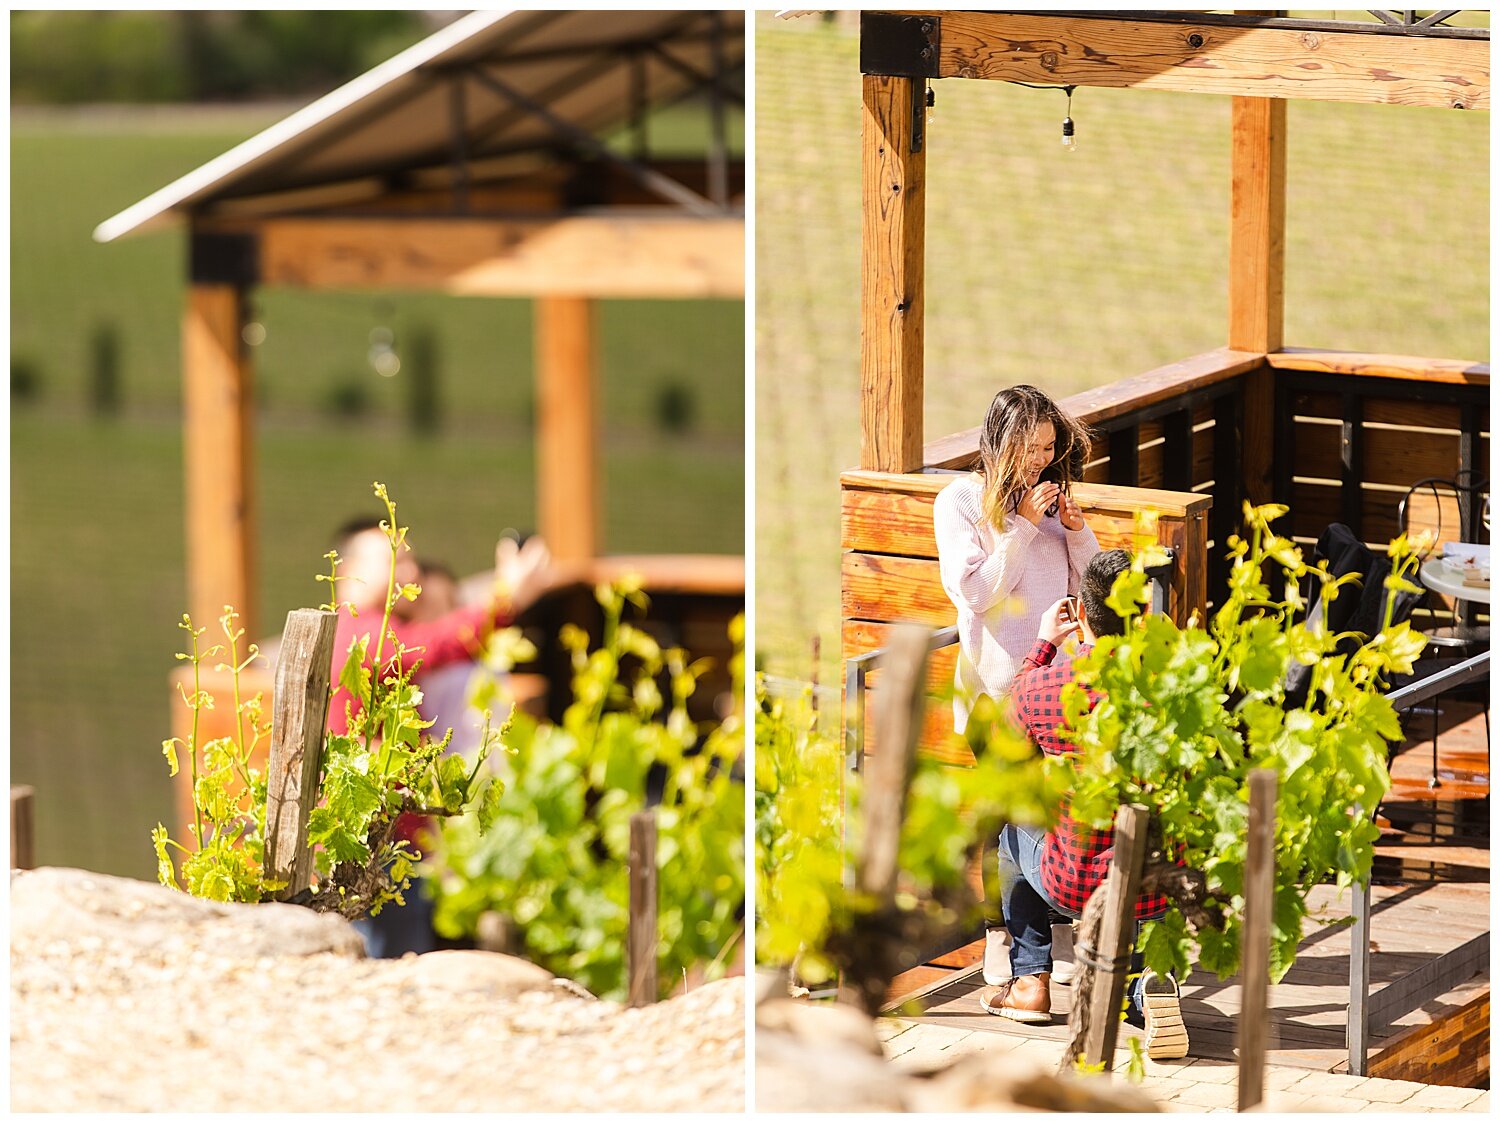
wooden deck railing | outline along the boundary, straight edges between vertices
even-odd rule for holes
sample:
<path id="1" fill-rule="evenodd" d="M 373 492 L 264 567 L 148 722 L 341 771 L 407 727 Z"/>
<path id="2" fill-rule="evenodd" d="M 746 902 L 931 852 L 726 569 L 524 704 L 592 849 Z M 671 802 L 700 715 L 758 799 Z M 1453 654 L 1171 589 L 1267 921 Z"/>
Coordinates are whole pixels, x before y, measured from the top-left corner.
<path id="1" fill-rule="evenodd" d="M 1089 424 L 1097 434 L 1078 496 L 1103 547 L 1124 544 L 1135 510 L 1151 507 L 1161 514 L 1162 542 L 1179 548 L 1182 564 L 1167 610 L 1177 619 L 1212 606 L 1228 575 L 1223 543 L 1240 526 L 1242 501 L 1285 503 L 1292 510 L 1282 525 L 1304 544 L 1313 543 L 1330 522 L 1346 522 L 1361 539 L 1379 549 L 1396 533 L 1396 504 L 1407 486 L 1427 476 L 1447 477 L 1488 464 L 1489 369 L 1485 364 L 1390 355 L 1285 348 L 1270 355 L 1221 348 L 1061 400 L 1060 405 Z M 979 429 L 970 429 L 925 444 L 923 472 L 907 474 L 851 471 L 841 475 L 843 658 L 880 648 L 890 623 L 909 620 L 944 628 L 956 618 L 939 581 L 930 510 L 937 492 L 978 461 Z M 955 762 L 968 759 L 966 748 L 945 727 L 943 713 L 929 712 L 923 747 Z M 951 648 L 936 653 L 928 674 L 935 688 L 951 682 L 954 656 Z"/>

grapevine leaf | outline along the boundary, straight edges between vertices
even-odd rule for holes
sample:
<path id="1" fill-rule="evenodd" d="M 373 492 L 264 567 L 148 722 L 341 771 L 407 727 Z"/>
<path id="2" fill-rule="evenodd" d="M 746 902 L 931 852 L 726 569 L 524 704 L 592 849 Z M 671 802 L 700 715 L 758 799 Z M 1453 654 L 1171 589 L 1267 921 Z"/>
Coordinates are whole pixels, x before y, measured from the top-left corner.
<path id="1" fill-rule="evenodd" d="M 1198 933 L 1199 945 L 1199 964 L 1206 970 L 1213 971 L 1221 981 L 1235 973 L 1239 967 L 1239 949 L 1237 943 L 1231 941 L 1226 934 L 1211 928 L 1205 928 Z"/>
<path id="2" fill-rule="evenodd" d="M 468 797 L 467 785 L 468 773 L 465 761 L 459 755 L 448 755 L 439 761 L 437 767 L 440 800 L 444 809 L 450 812 L 457 812 L 464 804 Z"/>
<path id="3" fill-rule="evenodd" d="M 339 684 L 354 697 L 362 700 L 368 693 L 370 672 L 366 665 L 368 657 L 369 634 L 359 636 L 351 643 L 346 660 L 340 672 Z"/>
<path id="4" fill-rule="evenodd" d="M 486 783 L 481 797 L 476 807 L 476 816 L 480 833 L 487 834 L 499 813 L 504 792 L 504 785 L 498 777 L 490 777 Z"/>
<path id="5" fill-rule="evenodd" d="M 166 828 L 159 822 L 152 832 L 151 836 L 157 859 L 158 880 L 164 886 L 181 889 L 176 877 L 174 865 L 170 856 L 167 852 L 167 846 L 170 840 Z"/>
<path id="6" fill-rule="evenodd" d="M 336 766 L 329 770 L 325 783 L 327 807 L 332 816 L 340 820 L 361 825 L 382 806 L 381 794 L 370 778 L 348 766 Z"/>

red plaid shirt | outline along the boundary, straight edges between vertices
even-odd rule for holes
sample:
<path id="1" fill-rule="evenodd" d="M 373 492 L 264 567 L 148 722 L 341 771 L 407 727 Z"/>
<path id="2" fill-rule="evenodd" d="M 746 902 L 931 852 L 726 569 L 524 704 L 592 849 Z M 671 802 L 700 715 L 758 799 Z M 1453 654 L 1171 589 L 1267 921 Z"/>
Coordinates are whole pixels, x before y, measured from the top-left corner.
<path id="1" fill-rule="evenodd" d="M 1086 654 L 1091 645 L 1080 646 L 1075 656 L 1058 657 L 1058 649 L 1048 641 L 1038 639 L 1014 679 L 1010 696 L 1011 719 L 1017 728 L 1022 729 L 1045 754 L 1056 756 L 1074 754 L 1078 749 L 1058 736 L 1065 720 L 1061 697 L 1064 687 L 1074 680 L 1073 658 Z M 1040 867 L 1043 887 L 1055 903 L 1074 913 L 1081 913 L 1089 896 L 1105 879 L 1113 854 L 1113 830 L 1098 830 L 1073 822 L 1064 803 L 1055 829 L 1045 837 Z M 1136 920 L 1148 920 L 1161 916 L 1167 905 L 1166 897 L 1156 895 L 1137 899 Z M 1098 696 L 1090 692 L 1091 706 Z"/>

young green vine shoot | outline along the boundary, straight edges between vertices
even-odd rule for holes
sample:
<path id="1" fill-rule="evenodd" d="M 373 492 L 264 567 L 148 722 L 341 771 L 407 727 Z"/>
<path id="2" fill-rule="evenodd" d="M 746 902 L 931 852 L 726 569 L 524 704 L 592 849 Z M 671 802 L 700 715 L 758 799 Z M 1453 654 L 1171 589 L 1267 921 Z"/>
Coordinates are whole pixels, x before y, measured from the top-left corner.
<path id="1" fill-rule="evenodd" d="M 381 522 L 392 552 L 383 613 L 371 658 L 369 633 L 358 635 L 348 650 L 337 679 L 361 705 L 348 707 L 348 733 L 325 735 L 316 805 L 308 820 L 308 844 L 313 850 L 318 883 L 294 900 L 320 911 L 334 911 L 351 919 L 377 913 L 389 901 L 400 901 L 420 854 L 395 832 L 402 814 L 442 817 L 472 815 L 483 832 L 491 826 L 504 784 L 484 766 L 498 735 L 487 728 L 474 761 L 446 753 L 452 730 L 434 740 L 418 710 L 423 695 L 411 679 L 419 666 L 389 627 L 397 599 L 415 600 L 419 586 L 395 583 L 396 559 L 407 543 L 407 528 L 398 526 L 395 503 L 378 481 L 373 493 L 385 506 L 387 518 Z M 227 644 L 201 649 L 203 632 L 185 614 L 180 625 L 190 636 L 189 651 L 177 654 L 193 668 L 193 691 L 179 690 L 194 715 L 189 739 L 171 738 L 162 744 L 171 774 L 177 775 L 181 753 L 190 763 L 195 818 L 193 848 L 174 841 L 161 823 L 152 832 L 160 882 L 217 901 L 272 900 L 286 887 L 263 874 L 267 782 L 253 763 L 262 758 L 261 743 L 268 733 L 261 695 L 242 699 L 240 676 L 260 655 L 255 643 L 249 644 L 241 660 L 238 614 L 228 606 L 220 620 Z M 229 673 L 235 709 L 234 735 L 205 741 L 200 738 L 200 714 L 216 704 L 202 684 L 202 666 L 227 647 L 230 661 L 215 668 Z M 316 577 L 330 585 L 326 611 L 356 615 L 352 605 L 337 598 L 339 555 L 329 552 L 330 572 Z"/>

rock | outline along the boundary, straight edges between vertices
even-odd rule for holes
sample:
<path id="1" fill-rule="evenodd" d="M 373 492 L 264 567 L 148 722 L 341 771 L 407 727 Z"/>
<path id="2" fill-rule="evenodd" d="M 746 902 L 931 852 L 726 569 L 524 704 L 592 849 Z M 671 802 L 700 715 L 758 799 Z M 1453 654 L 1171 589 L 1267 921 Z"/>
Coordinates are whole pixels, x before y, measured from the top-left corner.
<path id="1" fill-rule="evenodd" d="M 1006 1053 L 972 1053 L 932 1074 L 921 1075 L 895 1068 L 885 1060 L 875 1021 L 850 1005 L 810 1003 L 777 995 L 774 986 L 762 990 L 773 995 L 756 1004 L 756 1108 L 768 1112 L 884 1111 L 891 1112 L 1063 1111 L 1074 1112 L 1159 1111 L 1146 1094 L 1113 1080 L 1060 1077 L 1035 1062 Z"/>
<path id="2" fill-rule="evenodd" d="M 159 959 L 204 954 L 240 958 L 312 956 L 323 952 L 363 958 L 363 943 L 357 932 L 341 918 L 286 904 L 223 904 L 202 900 L 160 885 L 73 869 L 49 868 L 11 872 L 11 938 L 13 954 L 35 951 L 59 941 L 74 946 L 94 940 L 113 953 Z"/>
<path id="3" fill-rule="evenodd" d="M 1146 1094 L 1117 1080 L 1061 1076 L 1038 1064 L 1008 1054 L 969 1054 L 931 1078 L 915 1080 L 907 1090 L 908 1110 L 920 1112 L 1035 1111 L 1096 1113 L 1103 1112 L 1156 1112 L 1161 1110 Z"/>
<path id="4" fill-rule="evenodd" d="M 883 1049 L 873 1021 L 855 1008 L 846 1004 L 811 1003 L 793 998 L 769 998 L 756 1006 L 756 1031 L 779 1032 L 810 1044 L 839 1044 L 876 1057 L 883 1057 Z"/>
<path id="5" fill-rule="evenodd" d="M 905 1087 L 911 1080 L 878 1057 L 844 1043 L 817 1044 L 778 1030 L 763 1030 L 757 1027 L 755 1046 L 755 1105 L 758 1112 L 898 1112 L 906 1110 Z"/>
<path id="6" fill-rule="evenodd" d="M 453 992 L 469 995 L 483 995 L 493 999 L 510 998 L 530 991 L 550 989 L 554 983 L 554 976 L 542 967 L 519 958 L 485 951 L 445 950 L 397 960 L 387 972 L 392 985 Z"/>
<path id="7" fill-rule="evenodd" d="M 641 1010 L 573 995 L 546 971 L 525 961 L 479 951 L 446 951 L 394 961 L 361 959 L 358 938 L 343 920 L 281 905 L 214 905 L 157 886 L 77 871 L 43 870 L 14 875 L 11 968 L 11 1106 L 13 1111 L 328 1111 L 688 1111 L 743 1112 L 745 1105 L 744 979 L 722 980 Z"/>

